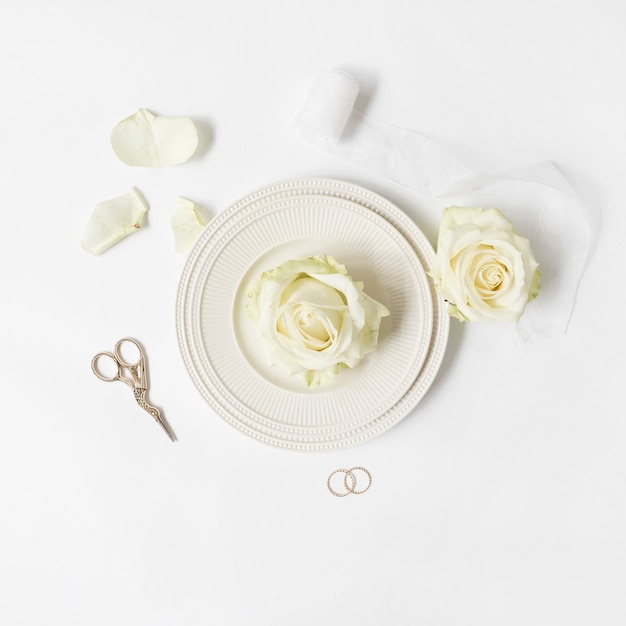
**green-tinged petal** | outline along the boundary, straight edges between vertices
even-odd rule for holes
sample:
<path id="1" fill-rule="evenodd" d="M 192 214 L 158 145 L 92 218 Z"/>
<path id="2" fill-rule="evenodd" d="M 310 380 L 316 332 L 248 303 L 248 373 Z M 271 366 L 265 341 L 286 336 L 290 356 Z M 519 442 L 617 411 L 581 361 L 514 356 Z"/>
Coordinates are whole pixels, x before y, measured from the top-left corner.
<path id="1" fill-rule="evenodd" d="M 540 280 L 542 275 L 538 268 L 534 274 L 531 283 L 531 287 L 530 285 L 528 300 L 529 302 L 534 299 L 538 296 L 541 289 L 541 284 Z"/>
<path id="2" fill-rule="evenodd" d="M 448 313 L 450 316 L 455 318 L 462 322 L 468 321 L 468 320 L 459 310 L 457 306 L 453 304 L 449 304 L 448 307 Z"/>

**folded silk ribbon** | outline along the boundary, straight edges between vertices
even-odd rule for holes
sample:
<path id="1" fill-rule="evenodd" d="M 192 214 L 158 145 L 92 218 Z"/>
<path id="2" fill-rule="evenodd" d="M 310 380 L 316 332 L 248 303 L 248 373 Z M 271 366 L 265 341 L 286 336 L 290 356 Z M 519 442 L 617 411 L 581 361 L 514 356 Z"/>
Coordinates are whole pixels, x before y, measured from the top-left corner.
<path id="1" fill-rule="evenodd" d="M 591 237 L 588 218 L 581 203 L 567 181 L 552 162 L 542 162 L 516 171 L 491 174 L 477 173 L 460 163 L 445 150 L 419 133 L 377 120 L 354 108 L 360 85 L 351 75 L 339 70 L 331 70 L 320 75 L 314 83 L 302 108 L 292 123 L 292 131 L 304 139 L 334 155 L 348 159 L 376 173 L 419 193 L 435 196 L 461 198 L 453 204 L 468 206 L 497 207 L 512 221 L 517 231 L 530 239 L 542 273 L 542 287 L 539 297 L 531 302 L 517 325 L 520 338 L 526 342 L 539 337 L 551 337 L 565 333 L 574 307 L 577 289 L 586 263 Z"/>

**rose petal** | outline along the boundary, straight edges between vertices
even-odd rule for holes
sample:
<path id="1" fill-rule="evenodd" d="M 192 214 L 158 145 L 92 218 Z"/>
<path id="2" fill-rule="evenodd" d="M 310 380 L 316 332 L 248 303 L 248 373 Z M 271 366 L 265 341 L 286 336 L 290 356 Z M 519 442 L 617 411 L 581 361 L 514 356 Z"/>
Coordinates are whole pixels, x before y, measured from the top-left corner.
<path id="1" fill-rule="evenodd" d="M 92 213 L 91 217 L 85 226 L 80 239 L 81 246 L 87 251 L 95 255 L 100 254 L 113 245 L 129 235 L 137 231 L 141 226 L 145 215 L 149 208 L 148 205 L 136 189 L 132 189 L 127 193 L 118 197 L 97 204 Z"/>
<path id="2" fill-rule="evenodd" d="M 141 109 L 134 114 L 119 122 L 114 128 L 111 134 L 111 142 L 113 150 L 120 160 L 128 165 L 135 166 L 153 167 L 177 165 L 186 162 L 194 153 L 198 145 L 198 133 L 194 123 L 189 117 L 175 116 L 156 116 L 146 109 Z"/>
<path id="3" fill-rule="evenodd" d="M 174 235 L 176 252 L 184 255 L 188 253 L 193 246 L 208 223 L 199 207 L 191 201 L 181 197 L 177 197 L 175 203 L 175 208 L 170 217 L 170 225 Z"/>

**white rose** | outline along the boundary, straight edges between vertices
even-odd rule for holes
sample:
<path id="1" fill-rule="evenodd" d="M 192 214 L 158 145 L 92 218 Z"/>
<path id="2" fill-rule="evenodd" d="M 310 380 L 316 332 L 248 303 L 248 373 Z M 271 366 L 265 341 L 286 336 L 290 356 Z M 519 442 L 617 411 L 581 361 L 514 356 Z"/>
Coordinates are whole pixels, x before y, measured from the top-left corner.
<path id="1" fill-rule="evenodd" d="M 540 273 L 529 240 L 516 233 L 510 221 L 496 208 L 488 209 L 451 206 L 444 210 L 438 238 L 436 259 L 431 269 L 431 274 L 441 295 L 449 304 L 449 314 L 463 321 L 517 321 L 523 313 L 528 302 L 538 295 Z"/>
<path id="2" fill-rule="evenodd" d="M 248 290 L 247 312 L 258 328 L 269 363 L 280 366 L 292 375 L 299 375 L 309 387 L 330 384 L 342 367 L 352 368 L 377 346 L 381 318 L 390 314 L 388 309 L 363 293 L 363 284 L 352 280 L 345 267 L 329 256 L 288 261 L 273 269 L 265 272 Z"/>

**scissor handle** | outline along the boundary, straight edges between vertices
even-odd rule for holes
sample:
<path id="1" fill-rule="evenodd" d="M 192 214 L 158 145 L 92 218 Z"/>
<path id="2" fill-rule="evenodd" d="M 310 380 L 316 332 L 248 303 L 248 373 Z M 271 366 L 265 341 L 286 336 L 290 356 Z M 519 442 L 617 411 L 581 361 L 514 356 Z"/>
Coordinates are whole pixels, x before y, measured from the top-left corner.
<path id="1" fill-rule="evenodd" d="M 91 367 L 94 374 L 100 379 L 106 382 L 113 382 L 119 380 L 125 380 L 125 377 L 122 376 L 121 365 L 115 354 L 108 352 L 100 352 L 94 356 L 91 362 Z M 98 360 L 103 357 L 113 360 L 117 370 L 116 374 L 112 376 L 108 376 L 102 373 L 98 368 Z"/>
<path id="2" fill-rule="evenodd" d="M 117 361 L 121 366 L 131 369 L 141 365 L 145 360 L 145 356 L 141 347 L 137 341 L 129 337 L 127 337 L 119 340 L 115 345 L 114 350 L 114 354 Z M 127 361 L 123 356 L 121 352 L 123 344 L 126 343 L 134 344 L 132 345 L 137 349 L 138 357 L 135 361 L 131 362 Z"/>

